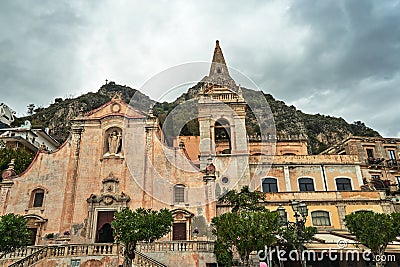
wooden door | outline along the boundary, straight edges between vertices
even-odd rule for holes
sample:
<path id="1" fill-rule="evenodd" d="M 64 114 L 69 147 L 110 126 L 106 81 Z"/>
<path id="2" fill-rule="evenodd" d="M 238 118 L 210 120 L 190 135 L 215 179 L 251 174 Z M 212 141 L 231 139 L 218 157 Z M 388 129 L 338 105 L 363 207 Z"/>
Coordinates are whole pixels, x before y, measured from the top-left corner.
<path id="1" fill-rule="evenodd" d="M 173 240 L 187 240 L 186 235 L 186 223 L 174 223 L 173 226 Z"/>

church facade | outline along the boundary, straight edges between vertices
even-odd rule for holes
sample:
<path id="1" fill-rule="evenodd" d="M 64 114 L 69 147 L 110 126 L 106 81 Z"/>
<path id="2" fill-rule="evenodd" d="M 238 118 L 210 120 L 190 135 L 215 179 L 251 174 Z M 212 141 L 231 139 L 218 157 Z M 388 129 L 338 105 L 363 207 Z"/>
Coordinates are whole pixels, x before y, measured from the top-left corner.
<path id="1" fill-rule="evenodd" d="M 26 171 L 18 176 L 10 175 L 0 183 L 0 214 L 13 213 L 24 215 L 29 220 L 29 228 L 36 234 L 32 244 L 46 245 L 58 239 L 73 243 L 106 243 L 114 241 L 110 224 L 114 213 L 125 207 L 133 209 L 141 207 L 154 209 L 167 208 L 174 212 L 174 224 L 171 233 L 162 239 L 166 241 L 191 240 L 213 240 L 210 227 L 210 219 L 230 209 L 217 203 L 217 199 L 230 189 L 238 189 L 247 185 L 266 194 L 265 205 L 273 211 L 282 205 L 288 211 L 289 221 L 294 219 L 290 209 L 291 201 L 296 200 L 306 202 L 310 211 L 307 225 L 317 226 L 320 232 L 345 229 L 343 221 L 345 215 L 358 210 L 370 210 L 389 213 L 397 208 L 396 202 L 383 191 L 368 188 L 366 180 L 374 179 L 367 174 L 372 173 L 362 155 L 366 150 L 343 153 L 347 145 L 342 145 L 341 153 L 331 150 L 321 155 L 308 155 L 306 141 L 287 138 L 278 139 L 273 133 L 266 139 L 253 141 L 247 136 L 245 124 L 247 103 L 243 92 L 230 76 L 220 47 L 217 41 L 210 73 L 203 81 L 203 85 L 199 93 L 197 107 L 200 136 L 192 137 L 177 137 L 173 146 L 167 146 L 157 118 L 152 111 L 143 112 L 125 103 L 117 96 L 99 108 L 72 120 L 71 136 L 57 151 L 40 151 Z M 393 154 L 392 163 L 397 163 L 396 158 L 400 150 L 400 139 L 393 139 L 390 145 Z M 396 177 L 400 177 L 399 170 L 391 166 L 389 179 L 392 185 L 396 184 Z M 200 230 L 194 237 L 194 228 Z M 374 171 L 382 173 L 382 168 Z M 368 147 L 375 146 L 370 142 Z"/>

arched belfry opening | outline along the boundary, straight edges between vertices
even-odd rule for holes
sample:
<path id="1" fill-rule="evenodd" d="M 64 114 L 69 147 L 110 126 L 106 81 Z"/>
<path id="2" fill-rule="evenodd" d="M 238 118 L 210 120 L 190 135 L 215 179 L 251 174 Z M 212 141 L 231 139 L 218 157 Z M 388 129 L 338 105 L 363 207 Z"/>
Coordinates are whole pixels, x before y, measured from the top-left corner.
<path id="1" fill-rule="evenodd" d="M 215 122 L 214 129 L 214 137 L 215 143 L 216 149 L 215 147 L 216 154 L 231 154 L 232 149 L 231 138 L 231 127 L 229 122 L 225 119 L 220 119 Z"/>

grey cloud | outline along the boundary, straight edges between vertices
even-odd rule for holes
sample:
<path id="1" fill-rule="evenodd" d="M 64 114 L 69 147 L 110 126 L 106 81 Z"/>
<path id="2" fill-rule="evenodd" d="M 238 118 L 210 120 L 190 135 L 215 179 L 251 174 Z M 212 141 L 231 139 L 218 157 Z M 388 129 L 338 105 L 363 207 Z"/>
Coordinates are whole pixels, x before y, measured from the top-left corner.
<path id="1" fill-rule="evenodd" d="M 159 3 L 155 5 L 139 1 L 41 1 L 39 6 L 36 1 L 0 1 L 0 77 L 3 82 L 0 88 L 0 101 L 7 103 L 21 113 L 25 112 L 27 103 L 46 105 L 55 98 L 97 90 L 106 78 L 137 88 L 155 74 L 171 66 L 192 61 L 207 61 L 211 59 L 215 39 L 220 39 L 227 63 L 247 75 L 263 90 L 286 102 L 310 113 L 321 113 L 344 117 L 347 121 L 362 120 L 385 135 L 394 136 L 400 132 L 400 122 L 395 115 L 400 94 L 397 89 L 400 84 L 400 43 L 400 1 L 317 1 L 303 0 L 289 1 L 190 2 L 172 1 Z"/>
<path id="2" fill-rule="evenodd" d="M 274 81 L 275 89 L 279 97 L 295 103 L 299 103 L 298 108 L 314 113 L 318 112 L 342 116 L 348 120 L 362 120 L 379 130 L 383 134 L 394 136 L 399 132 L 400 126 L 393 126 L 393 115 L 396 111 L 400 94 L 394 86 L 400 83 L 400 62 L 398 58 L 400 54 L 400 16 L 400 6 L 397 1 L 386 1 L 386 6 L 381 5 L 382 1 L 311 1 L 294 1 L 289 12 L 293 24 L 309 29 L 310 33 L 305 42 L 306 49 L 302 57 L 293 60 L 290 66 L 283 74 L 288 78 Z M 326 95 L 313 97 L 306 101 L 309 96 L 321 91 L 329 91 Z"/>
<path id="3" fill-rule="evenodd" d="M 12 101 L 12 98 L 17 103 L 15 108 L 20 112 L 24 112 L 26 104 L 33 103 L 40 105 L 46 105 L 57 96 L 64 96 L 75 84 L 69 81 L 74 80 L 79 80 L 78 72 L 75 68 L 78 60 L 74 51 L 79 43 L 79 26 L 83 23 L 81 19 L 77 17 L 75 10 L 67 2 L 53 1 L 41 2 L 40 6 L 35 1 L 1 1 L 1 31 L 0 40 L 1 53 L 0 66 L 0 76 L 3 80 L 1 101 Z"/>

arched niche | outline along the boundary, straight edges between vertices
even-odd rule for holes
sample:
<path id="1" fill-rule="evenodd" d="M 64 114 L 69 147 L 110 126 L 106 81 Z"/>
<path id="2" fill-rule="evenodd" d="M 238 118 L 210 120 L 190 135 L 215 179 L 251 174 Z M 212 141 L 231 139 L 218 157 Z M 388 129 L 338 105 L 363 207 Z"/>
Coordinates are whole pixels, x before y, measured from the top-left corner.
<path id="1" fill-rule="evenodd" d="M 104 156 L 118 157 L 122 155 L 122 129 L 118 127 L 110 127 L 105 131 L 104 140 L 104 145 L 103 152 Z"/>

